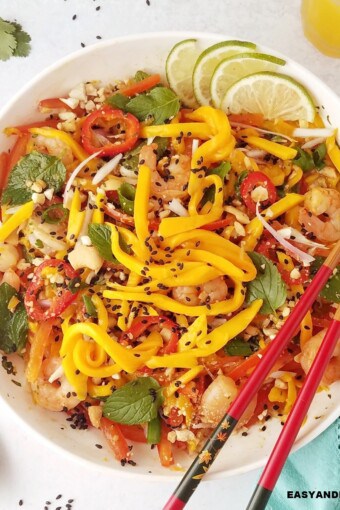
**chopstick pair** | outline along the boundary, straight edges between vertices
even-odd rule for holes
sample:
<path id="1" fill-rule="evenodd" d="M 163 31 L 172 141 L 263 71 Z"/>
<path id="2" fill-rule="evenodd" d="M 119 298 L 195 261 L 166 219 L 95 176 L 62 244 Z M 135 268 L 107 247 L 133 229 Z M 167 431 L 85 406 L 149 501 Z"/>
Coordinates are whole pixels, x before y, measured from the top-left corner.
<path id="1" fill-rule="evenodd" d="M 274 364 L 295 333 L 304 317 L 340 260 L 340 240 L 335 246 L 322 265 L 309 286 L 295 307 L 276 337 L 263 354 L 261 361 L 253 371 L 244 387 L 230 407 L 206 443 L 185 474 L 180 483 L 162 510 L 182 510 L 206 473 L 209 469 L 253 398 L 257 393 Z M 274 459 L 275 466 L 268 467 L 265 479 L 261 480 L 253 496 L 254 504 L 263 506 L 249 506 L 248 509 L 257 510 L 265 507 L 290 449 L 291 445 L 285 436 L 284 448 L 277 447 Z M 338 331 L 338 320 L 335 320 L 330 334 L 327 334 L 327 353 L 332 353 L 329 338 Z M 312 401 L 314 393 L 310 394 L 315 385 L 310 383 L 305 391 Z M 314 376 L 319 367 L 321 360 L 313 371 Z M 301 417 L 299 412 L 295 411 L 295 419 Z M 295 437 L 300 426 L 301 422 L 297 427 Z M 304 406 L 305 413 L 309 406 Z M 292 421 L 290 427 L 294 428 Z M 325 369 L 327 362 L 323 364 Z"/>

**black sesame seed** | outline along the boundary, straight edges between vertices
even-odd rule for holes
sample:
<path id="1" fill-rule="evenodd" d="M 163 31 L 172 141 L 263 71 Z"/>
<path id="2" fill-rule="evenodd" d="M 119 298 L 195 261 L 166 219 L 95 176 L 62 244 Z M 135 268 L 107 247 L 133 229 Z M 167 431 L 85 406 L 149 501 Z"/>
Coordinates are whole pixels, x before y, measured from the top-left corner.
<path id="1" fill-rule="evenodd" d="M 85 45 L 82 41 L 81 43 L 81 47 L 84 48 L 85 46 Z"/>
<path id="2" fill-rule="evenodd" d="M 74 20 L 78 17 L 77 16 L 75 13 L 72 18 L 72 20 Z"/>

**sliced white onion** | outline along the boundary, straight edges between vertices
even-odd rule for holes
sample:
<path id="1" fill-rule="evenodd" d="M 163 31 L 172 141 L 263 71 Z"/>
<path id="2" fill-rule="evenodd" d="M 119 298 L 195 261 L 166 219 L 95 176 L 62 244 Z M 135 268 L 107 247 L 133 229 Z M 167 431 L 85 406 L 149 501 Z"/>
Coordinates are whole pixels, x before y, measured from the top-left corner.
<path id="1" fill-rule="evenodd" d="M 277 372 L 270 373 L 268 377 L 275 379 L 278 379 L 285 375 L 290 375 L 295 376 L 296 374 L 295 372 L 287 371 L 275 371 Z"/>
<path id="2" fill-rule="evenodd" d="M 250 128 L 263 133 L 270 134 L 284 138 L 290 141 L 294 141 L 294 139 L 285 134 L 277 132 L 275 132 L 263 129 L 258 127 L 232 121 L 230 124 L 233 127 Z"/>
<path id="3" fill-rule="evenodd" d="M 123 155 L 121 153 L 119 154 L 118 154 L 111 160 L 106 163 L 98 170 L 96 174 L 92 180 L 92 184 L 96 185 L 99 183 L 113 171 L 118 165 Z"/>
<path id="4" fill-rule="evenodd" d="M 8 214 L 14 214 L 23 206 L 16 206 L 12 207 L 8 209 L 7 209 L 5 213 Z"/>
<path id="5" fill-rule="evenodd" d="M 69 178 L 66 184 L 64 192 L 64 204 L 62 205 L 66 206 L 67 198 L 68 193 L 71 187 L 74 180 L 77 176 L 80 171 L 87 165 L 87 163 L 96 157 L 102 152 L 100 151 L 97 152 L 91 155 L 83 161 L 74 169 Z"/>
<path id="6" fill-rule="evenodd" d="M 134 170 L 132 170 L 128 169 L 123 166 L 120 167 L 120 172 L 121 176 L 126 177 L 132 178 L 136 180 L 137 179 L 137 175 L 136 175 Z"/>
<path id="7" fill-rule="evenodd" d="M 246 148 L 245 152 L 248 157 L 255 158 L 260 158 L 264 157 L 267 153 L 267 151 L 259 149 L 251 149 L 247 150 Z"/>
<path id="8" fill-rule="evenodd" d="M 93 208 L 89 206 L 92 205 L 94 201 L 93 194 L 90 192 L 88 196 L 88 200 L 87 205 L 85 211 L 84 219 L 82 225 L 76 244 L 80 243 L 81 241 L 81 237 L 87 235 L 88 231 L 88 227 L 91 221 L 93 214 Z"/>
<path id="9" fill-rule="evenodd" d="M 60 378 L 64 375 L 64 371 L 62 365 L 60 365 L 52 374 L 49 378 L 48 380 L 51 384 L 55 381 Z"/>
<path id="10" fill-rule="evenodd" d="M 168 203 L 168 207 L 170 210 L 171 211 L 179 216 L 188 216 L 188 212 L 187 210 L 181 203 L 178 199 L 175 198 Z"/>
<path id="11" fill-rule="evenodd" d="M 302 149 L 306 149 L 311 148 L 324 142 L 325 140 L 325 138 L 323 137 L 319 137 L 317 138 L 313 138 L 313 139 L 308 141 L 301 146 Z"/>
<path id="12" fill-rule="evenodd" d="M 296 128 L 293 132 L 293 136 L 300 138 L 315 137 L 322 137 L 326 138 L 332 136 L 334 133 L 334 128 Z"/>
<path id="13" fill-rule="evenodd" d="M 308 239 L 304 236 L 297 230 L 291 227 L 286 227 L 284 228 L 277 231 L 277 232 L 281 234 L 281 236 L 285 239 L 291 239 L 293 236 L 295 240 L 301 244 L 305 244 L 307 246 L 318 248 L 325 248 L 325 245 L 318 243 Z"/>
<path id="14" fill-rule="evenodd" d="M 58 251 L 63 250 L 66 248 L 66 243 L 65 243 L 54 238 L 42 230 L 38 228 L 34 228 L 34 233 L 29 235 L 28 238 L 33 247 L 38 239 L 43 242 L 44 245 L 54 251 Z M 44 248 L 42 251 L 44 252 Z"/>
<path id="15" fill-rule="evenodd" d="M 193 139 L 192 142 L 192 156 L 195 153 L 199 146 L 199 140 L 197 139 Z"/>
<path id="16" fill-rule="evenodd" d="M 300 262 L 302 262 L 304 266 L 311 265 L 309 264 L 316 259 L 307 253 L 306 253 L 294 246 L 290 243 L 280 234 L 263 218 L 259 212 L 258 207 L 258 202 L 256 205 L 256 215 L 259 220 L 265 229 L 269 231 L 278 242 L 285 248 L 289 251 L 290 255 L 294 258 Z"/>
<path id="17" fill-rule="evenodd" d="M 156 137 L 150 137 L 148 138 L 147 139 L 147 145 L 151 145 L 153 142 L 155 138 Z"/>

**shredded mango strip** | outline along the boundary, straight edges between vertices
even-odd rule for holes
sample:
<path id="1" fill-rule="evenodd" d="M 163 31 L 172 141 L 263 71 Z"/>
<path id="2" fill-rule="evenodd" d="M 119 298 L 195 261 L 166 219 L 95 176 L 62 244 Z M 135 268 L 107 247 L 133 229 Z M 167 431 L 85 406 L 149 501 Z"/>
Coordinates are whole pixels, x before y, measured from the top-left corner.
<path id="1" fill-rule="evenodd" d="M 67 233 L 66 238 L 68 242 L 71 246 L 74 246 L 77 239 L 81 230 L 84 221 L 85 215 L 85 211 L 81 211 L 81 202 L 80 193 L 78 188 L 76 188 L 72 199 L 70 211 L 69 215 Z"/>
<path id="2" fill-rule="evenodd" d="M 94 208 L 92 218 L 92 223 L 103 224 L 104 222 L 104 210 L 103 206 L 105 202 L 106 198 L 106 196 L 104 192 L 98 191 L 96 195 L 95 202 L 95 204 L 96 208 Z"/>
<path id="3" fill-rule="evenodd" d="M 340 172 L 340 150 L 336 143 L 335 139 L 335 135 L 331 137 L 327 138 L 326 143 L 327 152 L 332 162 L 339 172 Z"/>
<path id="4" fill-rule="evenodd" d="M 89 154 L 85 152 L 81 145 L 77 143 L 71 135 L 63 131 L 54 128 L 48 127 L 40 128 L 34 127 L 27 130 L 32 134 L 36 135 L 40 135 L 47 138 L 53 138 L 61 141 L 68 145 L 72 151 L 75 157 L 81 162 L 88 158 Z M 99 159 L 95 158 L 88 162 L 87 166 L 93 171 L 97 170 L 98 166 L 98 160 Z"/>
<path id="5" fill-rule="evenodd" d="M 107 311 L 103 302 L 97 294 L 93 294 L 91 297 L 93 305 L 95 306 L 97 312 L 98 318 L 98 322 L 99 326 L 105 330 L 107 330 L 108 326 L 108 315 Z"/>
<path id="6" fill-rule="evenodd" d="M 197 358 L 206 357 L 216 352 L 222 348 L 233 338 L 244 330 L 252 321 L 262 306 L 263 300 L 256 300 L 246 309 L 240 312 L 227 322 L 216 328 L 204 338 L 200 340 L 200 347 L 191 349 L 185 352 L 161 356 L 154 356 L 147 361 L 146 365 L 151 369 L 165 367 L 192 368 L 198 365 Z"/>
<path id="7" fill-rule="evenodd" d="M 120 316 L 119 316 L 117 321 L 117 325 L 121 330 L 122 331 L 126 331 L 128 327 L 128 317 L 130 313 L 130 309 L 131 307 L 128 301 L 126 300 L 122 300 L 121 303 L 120 312 Z"/>
<path id="8" fill-rule="evenodd" d="M 138 259 L 143 260 L 144 258 L 144 249 L 145 247 L 140 245 L 140 243 L 136 235 L 131 231 L 124 227 L 118 227 L 118 231 L 122 236 L 124 240 L 130 247 L 133 252 L 134 252 Z M 112 228 L 113 224 L 106 222 L 105 224 L 111 228 Z"/>
<path id="9" fill-rule="evenodd" d="M 234 295 L 229 299 L 214 303 L 210 305 L 202 305 L 192 306 L 183 304 L 165 295 L 154 293 L 151 294 L 135 292 L 126 292 L 107 290 L 103 291 L 103 296 L 108 299 L 126 299 L 130 301 L 138 300 L 147 303 L 151 303 L 160 309 L 169 311 L 175 313 L 184 314 L 190 316 L 198 316 L 204 314 L 210 316 L 229 313 L 238 309 L 243 304 L 245 291 L 242 284 L 236 280 L 235 282 Z"/>
<path id="10" fill-rule="evenodd" d="M 301 330 L 300 337 L 300 343 L 301 347 L 312 337 L 313 333 L 313 328 L 311 312 L 310 309 L 305 316 L 301 323 L 300 330 Z M 283 269 L 288 271 L 292 271 L 295 267 L 291 257 L 284 253 L 278 251 L 277 253 L 278 259 L 280 264 Z M 304 292 L 303 285 L 299 284 L 300 285 L 292 285 L 291 289 L 295 294 L 299 293 L 301 297 Z"/>
<path id="11" fill-rule="evenodd" d="M 284 146 L 278 143 L 270 141 L 260 137 L 254 136 L 243 136 L 242 139 L 248 144 L 263 150 L 283 160 L 289 160 L 294 159 L 297 154 L 297 150 L 289 147 Z"/>
<path id="12" fill-rule="evenodd" d="M 188 327 L 186 332 L 182 335 L 178 343 L 178 351 L 181 352 L 187 351 L 194 347 L 200 339 L 205 337 L 207 334 L 207 316 L 203 315 L 199 317 Z"/>
<path id="13" fill-rule="evenodd" d="M 96 385 L 90 380 L 88 380 L 88 384 L 87 386 L 89 395 L 93 398 L 104 397 L 111 395 L 114 388 L 115 389 L 116 387 L 115 383 L 118 381 L 110 380 L 107 384 L 101 385 Z"/>
<path id="14" fill-rule="evenodd" d="M 137 185 L 134 206 L 134 218 L 136 234 L 140 244 L 140 248 L 145 261 L 150 259 L 150 252 L 145 243 L 149 236 L 148 219 L 148 212 L 149 200 L 151 185 L 151 169 L 145 165 L 141 165 L 139 168 Z"/>
<path id="15" fill-rule="evenodd" d="M 21 225 L 32 216 L 34 208 L 34 204 L 32 200 L 23 205 L 0 226 L 0 242 L 4 241 Z"/>
<path id="16" fill-rule="evenodd" d="M 190 123 L 178 123 L 153 126 L 146 126 L 142 127 L 140 134 L 141 138 L 158 137 L 174 137 L 172 138 L 187 137 L 198 138 L 202 140 L 208 140 L 212 135 L 211 131 L 208 125 L 204 122 L 201 123 L 197 122 Z"/>
<path id="17" fill-rule="evenodd" d="M 283 214 L 292 208 L 298 205 L 304 201 L 304 196 L 293 193 L 285 195 L 286 196 L 263 211 L 264 218 L 268 221 L 272 220 Z M 257 243 L 259 238 L 262 234 L 263 230 L 263 226 L 258 218 L 254 218 L 245 228 L 246 232 L 242 245 L 246 251 L 252 251 L 255 247 Z"/>
<path id="18" fill-rule="evenodd" d="M 177 391 L 179 387 L 184 385 L 186 384 L 198 376 L 200 372 L 204 369 L 204 365 L 198 365 L 179 377 L 175 380 L 171 382 L 169 386 L 167 386 L 164 392 L 165 397 L 170 397 Z"/>
<path id="19" fill-rule="evenodd" d="M 31 348 L 30 349 L 29 358 L 26 369 L 26 377 L 28 382 L 33 383 L 37 380 L 40 372 L 43 360 L 45 350 L 50 342 L 50 338 L 54 321 L 54 319 L 50 319 L 50 320 L 43 322 L 39 325 L 36 333 L 32 338 Z"/>
<path id="20" fill-rule="evenodd" d="M 288 179 L 287 184 L 286 186 L 288 190 L 292 189 L 301 179 L 303 175 L 303 172 L 301 168 L 296 165 L 294 165 L 293 169 Z"/>

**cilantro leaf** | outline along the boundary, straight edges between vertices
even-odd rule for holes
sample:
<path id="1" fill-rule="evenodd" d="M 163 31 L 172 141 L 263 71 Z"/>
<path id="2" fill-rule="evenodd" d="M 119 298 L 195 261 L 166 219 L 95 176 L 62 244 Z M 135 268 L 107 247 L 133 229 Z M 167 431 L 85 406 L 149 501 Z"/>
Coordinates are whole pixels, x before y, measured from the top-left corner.
<path id="1" fill-rule="evenodd" d="M 141 94 L 131 99 L 126 106 L 127 111 L 133 114 L 141 121 L 142 121 L 149 117 L 153 117 L 154 124 L 161 124 L 166 120 L 178 113 L 180 106 L 180 100 L 174 92 L 168 88 L 164 87 L 156 87 L 146 94 Z"/>
<path id="2" fill-rule="evenodd" d="M 325 166 L 325 162 L 324 160 L 327 153 L 326 143 L 321 143 L 321 144 L 317 146 L 315 150 L 313 152 L 313 161 L 316 168 L 320 170 L 321 169 Z"/>
<path id="3" fill-rule="evenodd" d="M 106 99 L 106 103 L 115 108 L 122 109 L 120 110 L 126 111 L 126 106 L 130 99 L 122 94 L 118 93 L 116 93 Z"/>
<path id="4" fill-rule="evenodd" d="M 333 275 L 331 276 L 326 284 L 319 294 L 321 298 L 325 299 L 327 302 L 334 303 L 340 303 L 340 266 L 339 264 L 334 272 L 333 270 Z M 320 256 L 315 256 L 315 260 L 311 263 L 311 275 L 314 276 L 317 272 L 321 266 L 325 259 Z"/>
<path id="5" fill-rule="evenodd" d="M 286 287 L 276 266 L 268 259 L 264 256 L 255 252 L 249 252 L 248 254 L 253 262 L 257 270 L 257 274 L 256 278 L 248 283 L 247 286 L 246 303 L 249 304 L 257 299 L 263 299 L 263 304 L 259 313 L 264 314 L 269 314 L 275 312 L 276 309 L 283 305 L 287 297 Z"/>
<path id="6" fill-rule="evenodd" d="M 30 35 L 24 31 L 22 29 L 21 25 L 17 23 L 13 23 L 14 28 L 15 26 L 15 31 L 14 35 L 15 39 L 16 37 L 17 45 L 14 51 L 13 55 L 19 57 L 26 57 L 30 53 L 31 47 L 30 43 L 31 39 Z"/>
<path id="7" fill-rule="evenodd" d="M 303 172 L 308 171 L 314 168 L 314 163 L 312 155 L 299 147 L 294 147 L 297 151 L 297 155 L 295 157 L 293 161 L 294 164 L 300 167 L 303 171 Z"/>
<path id="8" fill-rule="evenodd" d="M 28 181 L 32 183 L 39 179 L 43 180 L 49 188 L 53 188 L 55 192 L 59 191 L 64 183 L 66 176 L 66 168 L 59 158 L 34 151 L 20 159 L 11 172 L 9 178 L 7 186 L 3 193 L 2 200 L 2 204 L 21 205 L 31 200 L 32 195 L 32 191 L 27 185 Z"/>
<path id="9" fill-rule="evenodd" d="M 157 417 L 159 408 L 163 402 L 162 388 L 156 380 L 150 377 L 140 377 L 126 384 L 122 387 L 118 389 L 106 399 L 103 409 L 103 415 L 110 420 L 120 423 L 131 425 L 149 422 Z"/>
<path id="10" fill-rule="evenodd" d="M 17 44 L 17 42 L 14 36 L 10 33 L 1 30 L 1 25 L 0 27 L 0 60 L 5 61 L 9 59 L 13 54 L 16 48 Z"/>
<path id="11" fill-rule="evenodd" d="M 0 329 L 0 349 L 7 354 L 22 350 L 26 345 L 28 329 L 28 322 L 26 310 L 23 303 L 18 303 L 13 313 L 8 308 L 9 302 L 13 297 L 17 297 L 17 293 L 15 289 L 5 282 L 0 285 L 0 314 L 1 318 Z"/>
<path id="12" fill-rule="evenodd" d="M 88 230 L 88 234 L 94 247 L 97 248 L 99 254 L 104 260 L 115 263 L 119 263 L 112 254 L 111 243 L 111 230 L 109 226 L 100 224 L 90 224 Z"/>

